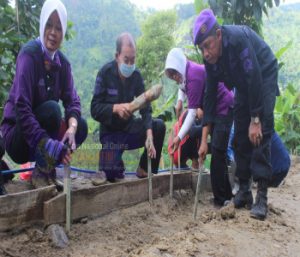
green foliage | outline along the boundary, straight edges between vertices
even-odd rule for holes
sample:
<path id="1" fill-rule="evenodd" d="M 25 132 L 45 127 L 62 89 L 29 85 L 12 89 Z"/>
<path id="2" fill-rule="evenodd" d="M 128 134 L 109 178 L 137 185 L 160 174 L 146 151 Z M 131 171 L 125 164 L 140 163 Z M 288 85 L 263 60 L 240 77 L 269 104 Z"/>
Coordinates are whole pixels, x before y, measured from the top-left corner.
<path id="1" fill-rule="evenodd" d="M 1 0 L 0 3 L 0 74 L 0 120 L 1 118 L 5 99 L 6 99 L 8 90 L 11 85 L 15 71 L 15 63 L 18 52 L 22 44 L 37 34 L 40 9 L 43 1 L 21 0 L 16 1 L 16 8 L 14 8 L 10 5 L 8 0 Z"/>
<path id="2" fill-rule="evenodd" d="M 300 71 L 299 67 L 300 53 L 299 49 L 300 43 L 300 38 L 296 32 L 299 30 L 300 18 L 300 3 L 297 4 L 280 6 L 280 8 L 276 8 L 271 10 L 268 17 L 264 17 L 264 22 L 263 31 L 265 39 L 274 51 L 278 51 L 283 46 L 289 45 L 289 49 L 280 58 L 280 63 L 285 63 L 280 70 L 279 77 L 279 81 L 280 85 L 286 85 L 291 82 L 298 90 L 300 87 Z"/>
<path id="3" fill-rule="evenodd" d="M 200 0 L 196 0 L 194 1 L 194 5 L 195 9 L 197 15 L 198 14 L 204 9 L 208 8 L 209 6 L 207 2 L 207 1 Z"/>
<path id="4" fill-rule="evenodd" d="M 262 16 L 264 12 L 268 16 L 268 8 L 273 8 L 273 0 L 229 0 L 225 1 L 221 0 L 209 0 L 209 3 L 215 14 L 223 18 L 224 20 L 224 24 L 228 24 L 247 25 L 261 35 L 262 35 Z M 275 5 L 279 6 L 281 0 L 274 0 Z"/>
<path id="5" fill-rule="evenodd" d="M 174 41 L 173 34 L 175 29 L 176 19 L 176 15 L 175 11 L 163 11 L 150 15 L 142 25 L 142 36 L 138 38 L 137 43 L 137 65 L 139 68 L 147 86 L 155 82 L 159 79 L 159 75 L 164 68 L 164 63 L 168 52 L 174 45 Z"/>
<path id="6" fill-rule="evenodd" d="M 275 129 L 279 134 L 288 148 L 293 153 L 299 153 L 300 149 L 299 143 L 300 141 L 300 94 L 292 84 L 290 84 L 281 92 L 281 96 L 277 97 L 277 100 L 274 113 L 275 117 Z"/>

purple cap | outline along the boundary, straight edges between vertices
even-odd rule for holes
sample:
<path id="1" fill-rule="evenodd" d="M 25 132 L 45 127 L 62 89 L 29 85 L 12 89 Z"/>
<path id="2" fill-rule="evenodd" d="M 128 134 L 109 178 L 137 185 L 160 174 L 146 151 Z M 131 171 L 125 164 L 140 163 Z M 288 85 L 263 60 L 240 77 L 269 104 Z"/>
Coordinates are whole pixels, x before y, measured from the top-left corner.
<path id="1" fill-rule="evenodd" d="M 213 13 L 212 10 L 208 9 L 205 9 L 200 12 L 200 13 L 196 18 L 194 25 L 193 31 L 194 45 L 200 44 L 202 41 L 206 39 L 209 34 L 209 33 L 217 21 L 216 18 Z"/>

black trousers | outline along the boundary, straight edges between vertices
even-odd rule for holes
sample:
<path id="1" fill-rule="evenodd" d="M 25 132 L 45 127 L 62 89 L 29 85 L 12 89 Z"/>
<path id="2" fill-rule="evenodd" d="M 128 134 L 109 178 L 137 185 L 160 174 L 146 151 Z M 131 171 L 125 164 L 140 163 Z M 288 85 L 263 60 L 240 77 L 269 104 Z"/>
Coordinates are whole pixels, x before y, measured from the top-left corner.
<path id="1" fill-rule="evenodd" d="M 187 167 L 186 163 L 188 159 L 194 160 L 192 159 L 197 159 L 197 161 L 199 157 L 198 154 L 198 149 L 201 142 L 202 132 L 202 125 L 199 124 L 202 122 L 200 122 L 194 123 L 189 132 L 189 137 L 187 141 L 182 145 L 180 151 L 181 149 L 180 162 L 181 168 L 183 168 Z"/>
<path id="2" fill-rule="evenodd" d="M 116 178 L 124 178 L 124 173 L 125 169 L 124 164 L 122 159 L 122 155 L 125 150 L 131 150 L 140 148 L 145 146 L 146 136 L 146 131 L 143 125 L 142 119 L 138 118 L 133 120 L 131 125 L 128 131 L 112 132 L 100 133 L 100 141 L 102 145 L 102 149 L 100 150 L 99 167 L 100 170 L 104 171 L 108 180 L 112 180 Z M 153 119 L 152 123 L 153 137 L 154 144 L 156 151 L 156 158 L 151 160 L 152 173 L 157 173 L 166 129 L 163 121 L 159 119 Z M 145 148 L 144 151 L 140 158 L 139 166 L 147 172 L 147 151 Z"/>
<path id="3" fill-rule="evenodd" d="M 47 134 L 54 139 L 60 139 L 58 138 L 60 131 L 62 119 L 62 116 L 60 108 L 57 102 L 53 101 L 47 101 L 37 107 L 34 111 L 35 116 L 41 127 L 46 130 Z M 17 122 L 13 130 L 13 136 L 11 142 L 6 144 L 6 151 L 13 161 L 19 164 L 25 163 L 29 161 L 35 161 L 34 156 L 35 149 L 31 149 L 26 142 L 23 135 L 21 127 L 17 118 Z M 82 117 L 78 123 L 77 131 L 75 137 L 77 147 L 86 139 L 88 130 L 86 121 Z"/>
<path id="4" fill-rule="evenodd" d="M 248 131 L 251 119 L 251 116 L 249 110 L 248 96 L 247 92 L 241 92 L 237 91 L 236 95 L 234 111 L 234 115 L 235 133 L 233 142 L 235 151 L 235 158 L 237 166 L 236 175 L 239 179 L 246 180 L 250 179 L 252 175 L 254 181 L 257 181 L 261 179 L 270 180 L 272 172 L 272 169 L 270 161 L 270 147 L 272 134 L 274 133 L 274 117 L 273 113 L 275 105 L 277 91 L 275 85 L 270 84 L 268 85 L 264 85 L 265 89 L 264 96 L 264 107 L 262 117 L 260 117 L 262 127 L 263 139 L 258 147 L 253 146 L 250 141 L 248 135 Z M 276 80 L 272 83 L 278 82 Z"/>
<path id="5" fill-rule="evenodd" d="M 234 111 L 230 110 L 227 116 L 221 115 L 217 116 L 212 126 L 211 137 L 211 167 L 210 165 L 212 192 L 213 190 L 214 200 L 215 204 L 219 205 L 223 205 L 226 200 L 230 200 L 232 197 L 232 193 L 231 186 L 229 181 L 227 161 L 227 151 L 230 132 L 233 121 L 233 112 Z"/>

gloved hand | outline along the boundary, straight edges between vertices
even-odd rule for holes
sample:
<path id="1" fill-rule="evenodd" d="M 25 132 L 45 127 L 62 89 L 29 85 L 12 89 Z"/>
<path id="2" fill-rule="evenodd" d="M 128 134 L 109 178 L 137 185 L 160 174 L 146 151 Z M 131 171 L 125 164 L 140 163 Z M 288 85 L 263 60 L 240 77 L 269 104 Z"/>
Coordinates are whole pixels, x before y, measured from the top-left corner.
<path id="1" fill-rule="evenodd" d="M 38 168 L 43 172 L 48 174 L 49 173 L 54 169 L 56 165 L 60 164 L 60 163 L 66 154 L 68 150 L 68 147 L 61 142 L 57 140 L 54 140 L 50 138 L 43 138 L 38 144 L 35 154 L 36 163 Z"/>

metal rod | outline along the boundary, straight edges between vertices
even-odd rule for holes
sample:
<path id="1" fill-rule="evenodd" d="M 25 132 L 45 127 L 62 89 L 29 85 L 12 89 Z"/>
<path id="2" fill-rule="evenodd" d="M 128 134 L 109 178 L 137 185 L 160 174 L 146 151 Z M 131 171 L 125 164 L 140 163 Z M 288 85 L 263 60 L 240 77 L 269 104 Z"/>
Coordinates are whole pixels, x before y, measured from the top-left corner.
<path id="1" fill-rule="evenodd" d="M 181 149 L 180 144 L 179 142 L 178 151 L 178 171 L 181 172 Z"/>
<path id="2" fill-rule="evenodd" d="M 149 155 L 149 151 L 147 151 L 147 155 L 148 169 L 148 185 L 149 201 L 150 205 L 154 204 L 153 203 L 152 186 L 152 170 L 151 159 Z"/>
<path id="3" fill-rule="evenodd" d="M 71 226 L 71 183 L 70 172 L 71 174 L 70 166 L 66 165 L 64 167 L 64 192 L 66 196 L 66 231 L 69 232 L 70 232 Z"/>
<path id="4" fill-rule="evenodd" d="M 173 154 L 171 156 L 171 164 L 170 179 L 170 198 L 173 198 L 173 193 L 174 177 L 174 169 L 173 171 L 174 167 L 174 146 L 172 150 L 173 152 Z M 173 130 L 172 128 L 171 135 L 171 139 L 173 143 L 174 137 L 174 135 Z"/>
<path id="5" fill-rule="evenodd" d="M 201 184 L 202 173 L 204 165 L 199 162 L 199 172 L 197 181 L 195 197 L 194 205 L 193 218 L 195 220 L 196 220 L 197 210 L 199 198 L 199 196 Z"/>

